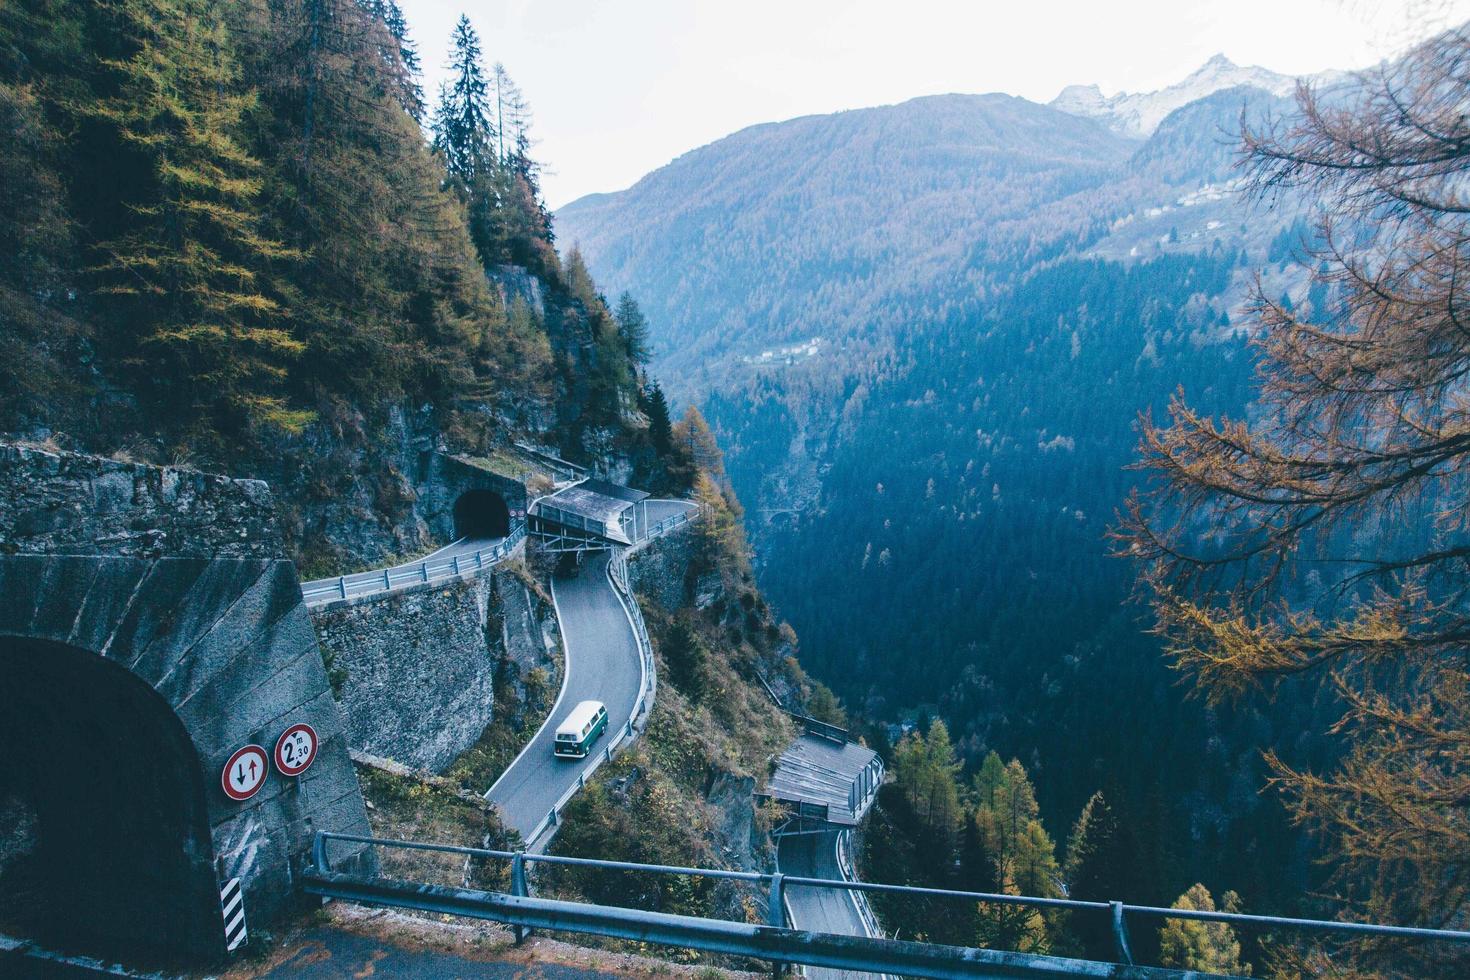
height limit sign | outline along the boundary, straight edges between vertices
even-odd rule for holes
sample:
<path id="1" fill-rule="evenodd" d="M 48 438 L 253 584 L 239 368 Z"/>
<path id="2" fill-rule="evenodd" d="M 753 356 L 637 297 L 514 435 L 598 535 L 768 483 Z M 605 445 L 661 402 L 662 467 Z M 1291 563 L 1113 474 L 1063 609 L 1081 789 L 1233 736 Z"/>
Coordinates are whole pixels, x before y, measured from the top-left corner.
<path id="1" fill-rule="evenodd" d="M 275 765 L 282 774 L 290 777 L 299 776 L 313 763 L 318 750 L 319 740 L 316 732 L 310 724 L 298 723 L 287 729 L 280 737 L 275 745 L 274 754 Z"/>
<path id="2" fill-rule="evenodd" d="M 265 781 L 269 764 L 266 750 L 258 745 L 250 744 L 239 749 L 232 755 L 222 771 L 222 787 L 227 796 L 236 801 L 246 801 L 258 793 Z"/>

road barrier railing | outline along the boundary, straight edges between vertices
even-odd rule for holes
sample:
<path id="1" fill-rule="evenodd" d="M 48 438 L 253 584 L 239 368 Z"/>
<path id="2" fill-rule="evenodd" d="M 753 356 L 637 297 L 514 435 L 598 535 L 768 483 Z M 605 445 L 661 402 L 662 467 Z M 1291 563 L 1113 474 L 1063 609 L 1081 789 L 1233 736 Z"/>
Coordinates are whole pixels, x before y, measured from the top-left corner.
<path id="1" fill-rule="evenodd" d="M 1437 929 L 1168 908 L 1130 904 L 959 891 L 855 881 L 809 878 L 771 873 L 681 867 L 504 851 L 317 831 L 314 838 L 313 865 L 303 876 L 307 893 L 378 905 L 402 907 L 488 919 L 526 928 L 547 928 L 639 939 L 653 943 L 841 969 L 939 978 L 989 976 L 1101 976 L 1123 978 L 1181 978 L 1179 972 L 1132 966 L 1125 922 L 1138 919 L 1219 922 L 1254 931 L 1286 931 L 1341 939 L 1384 938 L 1404 941 L 1470 943 L 1470 931 Z M 547 900 L 335 873 L 330 862 L 331 842 L 446 853 L 511 862 L 514 893 L 517 867 L 536 862 L 623 871 L 744 881 L 769 888 L 771 925 L 779 934 L 747 924 Z M 830 936 L 785 929 L 785 889 L 794 886 L 1050 909 L 1107 917 L 1116 937 L 1118 962 L 1130 968 L 1120 973 L 1120 965 L 861 937 Z M 1008 967 L 1010 973 L 983 972 Z"/>
<path id="2" fill-rule="evenodd" d="M 556 476 L 572 481 L 579 481 L 585 479 L 588 474 L 587 468 L 555 456 L 550 453 L 523 442 L 515 442 L 514 446 L 549 470 Z"/>
<path id="3" fill-rule="evenodd" d="M 878 923 L 865 894 L 859 891 L 849 892 L 852 897 L 868 936 L 881 939 L 885 934 Z M 844 878 L 850 881 L 857 881 L 857 874 L 852 861 L 850 848 L 852 833 L 851 829 L 840 832 L 837 836 L 837 852 L 839 868 Z"/>
<path id="4" fill-rule="evenodd" d="M 654 539 L 675 528 L 692 522 L 697 514 L 697 509 L 691 509 L 665 518 L 642 530 L 636 543 L 640 543 Z"/>
<path id="5" fill-rule="evenodd" d="M 475 574 L 498 564 L 514 554 L 526 536 L 526 524 L 519 521 L 507 536 L 489 548 L 438 558 L 431 558 L 415 563 L 408 563 L 384 569 L 302 583 L 302 596 L 308 606 L 357 596 L 375 594 L 415 585 L 436 582 Z"/>

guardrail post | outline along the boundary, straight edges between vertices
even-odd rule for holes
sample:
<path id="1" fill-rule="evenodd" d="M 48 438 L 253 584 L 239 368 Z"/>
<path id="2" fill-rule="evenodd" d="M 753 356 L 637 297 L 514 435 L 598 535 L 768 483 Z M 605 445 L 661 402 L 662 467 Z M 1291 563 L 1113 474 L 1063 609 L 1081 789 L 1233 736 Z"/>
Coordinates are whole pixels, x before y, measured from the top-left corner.
<path id="1" fill-rule="evenodd" d="M 329 868 L 327 860 L 326 841 L 322 831 L 317 831 L 314 835 L 312 853 L 314 866 L 318 872 L 327 872 Z"/>
<path id="2" fill-rule="evenodd" d="M 422 580 L 426 583 L 430 581 L 429 575 L 426 562 L 421 563 Z"/>
<path id="3" fill-rule="evenodd" d="M 787 927 L 784 902 L 784 875 L 778 871 L 772 875 L 769 894 L 768 923 L 772 926 L 779 928 Z M 779 978 L 785 970 L 786 964 L 780 961 L 772 961 L 772 978 Z"/>
<path id="4" fill-rule="evenodd" d="M 345 582 L 345 576 L 339 576 L 339 588 L 341 596 L 344 600 L 347 596 L 347 592 Z"/>
<path id="5" fill-rule="evenodd" d="M 1125 965 L 1133 965 L 1133 960 L 1128 939 L 1126 924 L 1124 919 L 1122 902 L 1117 901 L 1110 901 L 1112 925 L 1117 946 L 1119 962 Z"/>
<path id="6" fill-rule="evenodd" d="M 385 568 L 383 575 L 384 575 L 384 586 L 385 590 L 391 590 L 392 586 L 391 583 L 390 570 Z"/>
<path id="7" fill-rule="evenodd" d="M 526 878 L 524 855 L 524 851 L 516 851 L 512 858 L 511 865 L 511 893 L 516 896 L 525 897 L 529 895 Z M 531 929 L 516 924 L 512 927 L 515 944 L 520 945 L 530 935 Z"/>
<path id="8" fill-rule="evenodd" d="M 460 560 L 458 554 L 452 557 L 452 564 L 453 572 L 456 576 L 460 574 Z"/>

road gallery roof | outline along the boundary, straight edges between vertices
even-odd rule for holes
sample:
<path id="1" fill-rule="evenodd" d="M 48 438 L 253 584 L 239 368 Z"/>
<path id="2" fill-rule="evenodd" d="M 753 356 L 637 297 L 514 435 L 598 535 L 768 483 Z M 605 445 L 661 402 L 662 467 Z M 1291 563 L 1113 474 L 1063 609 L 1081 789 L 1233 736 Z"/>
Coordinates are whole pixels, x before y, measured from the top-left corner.
<path id="1" fill-rule="evenodd" d="M 836 741 L 808 733 L 803 735 L 782 754 L 765 790 L 766 795 L 781 802 L 822 806 L 828 809 L 827 822 L 840 825 L 855 825 L 871 801 L 872 775 L 881 765 L 875 752 L 856 743 Z"/>
<path id="2" fill-rule="evenodd" d="M 571 525 L 598 531 L 613 540 L 626 544 L 630 543 L 621 526 L 625 514 L 637 503 L 649 497 L 648 493 L 595 479 L 591 479 L 563 489 L 540 502 L 540 509 L 544 515 L 561 523 L 569 523 L 564 516 L 572 515 L 582 520 Z"/>

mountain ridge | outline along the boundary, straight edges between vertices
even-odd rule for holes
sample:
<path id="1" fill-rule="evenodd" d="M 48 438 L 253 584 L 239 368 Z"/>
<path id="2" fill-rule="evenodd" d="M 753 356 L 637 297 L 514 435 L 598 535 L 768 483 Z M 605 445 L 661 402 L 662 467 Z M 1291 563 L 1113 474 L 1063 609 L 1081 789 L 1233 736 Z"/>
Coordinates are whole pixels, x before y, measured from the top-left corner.
<path id="1" fill-rule="evenodd" d="M 1097 84 L 1076 84 L 1066 86 L 1048 105 L 1061 111 L 1088 118 L 1098 119 L 1119 135 L 1140 140 L 1151 136 L 1166 117 L 1176 110 L 1222 90 L 1241 87 L 1257 88 L 1279 97 L 1291 95 L 1300 79 L 1258 66 L 1240 66 L 1219 52 L 1185 78 L 1161 89 L 1135 93 L 1123 91 L 1105 97 Z M 1307 83 L 1329 81 L 1341 76 L 1336 71 L 1300 77 Z"/>

